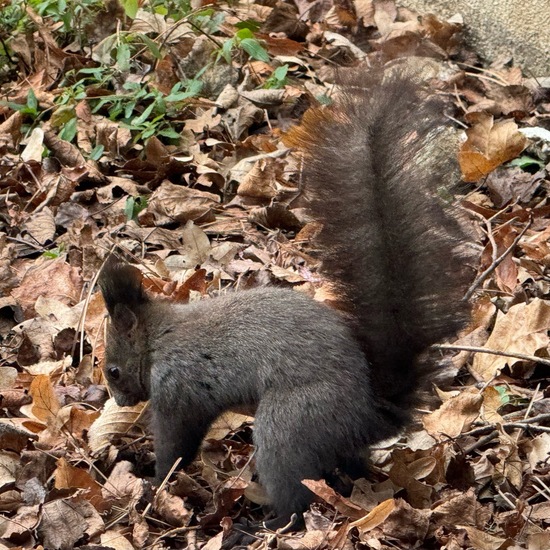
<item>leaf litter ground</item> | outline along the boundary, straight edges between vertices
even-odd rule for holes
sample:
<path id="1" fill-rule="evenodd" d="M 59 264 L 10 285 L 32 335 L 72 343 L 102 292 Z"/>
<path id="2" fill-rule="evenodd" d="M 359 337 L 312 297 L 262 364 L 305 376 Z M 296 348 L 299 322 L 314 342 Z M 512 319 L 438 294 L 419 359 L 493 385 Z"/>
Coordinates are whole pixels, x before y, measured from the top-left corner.
<path id="1" fill-rule="evenodd" d="M 107 254 L 114 249 L 135 260 L 144 270 L 149 291 L 184 302 L 227 288 L 246 288 L 264 284 L 286 285 L 321 299 L 332 299 L 317 275 L 309 240 L 318 229 L 299 195 L 299 165 L 280 143 L 281 135 L 309 106 L 330 100 L 335 67 L 379 62 L 420 64 L 430 72 L 433 88 L 453 101 L 456 128 L 468 128 L 457 150 L 448 151 L 450 163 L 458 160 L 464 183 L 459 201 L 475 227 L 471 245 L 479 252 L 478 274 L 469 292 L 474 308 L 473 322 L 457 342 L 447 382 L 436 385 L 437 403 L 422 412 L 407 435 L 372 451 L 372 477 L 355 481 L 345 498 L 322 480 L 305 482 L 318 497 L 306 515 L 306 533 L 261 535 L 257 548 L 351 548 L 540 549 L 550 547 L 550 429 L 548 335 L 550 325 L 548 165 L 549 93 L 504 59 L 486 67 L 460 42 L 460 25 L 396 8 L 392 2 L 267 4 L 195 4 L 98 2 L 29 2 L 11 0 L 0 13 L 0 182 L 0 547 L 5 548 L 218 548 L 235 518 L 261 519 L 265 496 L 253 476 L 252 416 L 228 411 L 214 425 L 195 464 L 155 491 L 147 479 L 153 472 L 153 446 L 147 430 L 147 407 L 118 408 L 110 398 L 100 371 L 104 360 L 104 304 L 93 283 Z"/>

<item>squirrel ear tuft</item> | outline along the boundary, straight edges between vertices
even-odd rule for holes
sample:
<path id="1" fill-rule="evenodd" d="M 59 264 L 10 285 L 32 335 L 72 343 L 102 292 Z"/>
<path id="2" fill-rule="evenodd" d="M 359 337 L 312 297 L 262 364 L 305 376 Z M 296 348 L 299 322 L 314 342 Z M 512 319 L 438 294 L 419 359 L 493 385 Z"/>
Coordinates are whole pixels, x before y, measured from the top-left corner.
<path id="1" fill-rule="evenodd" d="M 141 271 L 127 263 L 118 260 L 114 255 L 110 255 L 107 259 L 99 276 L 98 283 L 104 298 L 109 314 L 113 316 L 117 305 L 123 305 L 134 312 L 149 300 L 143 291 L 142 284 L 143 275 Z"/>

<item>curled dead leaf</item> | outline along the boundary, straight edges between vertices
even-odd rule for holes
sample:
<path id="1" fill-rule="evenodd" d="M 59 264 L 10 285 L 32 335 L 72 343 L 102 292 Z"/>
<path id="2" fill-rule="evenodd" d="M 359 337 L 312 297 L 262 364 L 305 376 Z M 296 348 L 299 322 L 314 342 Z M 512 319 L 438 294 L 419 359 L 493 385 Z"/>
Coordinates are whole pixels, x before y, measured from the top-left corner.
<path id="1" fill-rule="evenodd" d="M 336 491 L 327 485 L 326 481 L 322 480 L 306 480 L 302 480 L 302 483 L 315 494 L 330 504 L 343 515 L 352 518 L 358 518 L 362 516 L 365 511 L 347 499 L 338 494 Z"/>
<path id="2" fill-rule="evenodd" d="M 377 506 L 365 516 L 349 524 L 349 529 L 357 527 L 361 533 L 365 533 L 377 527 L 384 522 L 396 507 L 396 503 L 395 499 L 388 499 Z"/>
<path id="3" fill-rule="evenodd" d="M 95 420 L 91 426 L 88 433 L 89 441 L 89 445 L 92 452 L 97 453 L 106 448 L 115 437 L 123 437 L 128 435 L 134 428 L 144 432 L 145 426 L 140 420 L 145 405 L 142 403 L 132 407 L 120 407 L 116 405 L 115 400 L 112 398 L 106 402 L 100 417 Z"/>

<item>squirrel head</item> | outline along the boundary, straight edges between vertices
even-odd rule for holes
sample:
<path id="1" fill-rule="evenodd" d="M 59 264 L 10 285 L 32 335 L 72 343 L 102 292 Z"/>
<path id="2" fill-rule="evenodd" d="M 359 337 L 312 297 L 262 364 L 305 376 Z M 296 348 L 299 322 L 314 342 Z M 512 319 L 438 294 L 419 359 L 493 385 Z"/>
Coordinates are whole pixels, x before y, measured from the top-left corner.
<path id="1" fill-rule="evenodd" d="M 106 262 L 98 280 L 110 317 L 110 321 L 107 332 L 106 355 L 104 374 L 118 406 L 132 406 L 149 398 L 150 387 L 145 316 L 150 301 L 142 289 L 142 275 L 139 270 L 110 256 Z"/>

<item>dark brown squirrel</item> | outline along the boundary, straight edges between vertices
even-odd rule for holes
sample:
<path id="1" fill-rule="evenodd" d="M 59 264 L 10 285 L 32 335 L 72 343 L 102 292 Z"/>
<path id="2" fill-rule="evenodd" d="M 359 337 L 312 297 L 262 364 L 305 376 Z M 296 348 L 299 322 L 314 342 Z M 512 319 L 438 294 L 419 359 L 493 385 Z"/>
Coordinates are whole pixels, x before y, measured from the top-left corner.
<path id="1" fill-rule="evenodd" d="M 324 224 L 317 241 L 324 274 L 348 308 L 344 315 L 296 291 L 273 288 L 231 292 L 215 298 L 184 305 L 153 299 L 143 292 L 140 270 L 110 258 L 98 280 L 110 315 L 105 373 L 117 404 L 128 406 L 149 398 L 153 416 L 157 479 L 162 480 L 179 456 L 185 468 L 194 458 L 211 423 L 227 408 L 256 407 L 254 433 L 257 472 L 279 519 L 305 510 L 313 496 L 300 480 L 322 478 L 338 468 L 352 473 L 360 468 L 360 455 L 372 444 L 399 433 L 408 422 L 424 379 L 435 373 L 435 363 L 418 359 L 430 345 L 452 336 L 466 323 L 468 307 L 461 299 L 470 275 L 464 266 L 462 229 L 437 194 L 438 185 L 445 184 L 452 169 L 426 156 L 426 141 L 433 139 L 443 121 L 442 103 L 430 96 L 407 73 L 382 76 L 361 75 L 345 79 L 342 92 L 331 106 L 307 111 L 301 125 L 288 132 L 287 141 L 303 155 L 303 177 L 313 216 Z"/>

